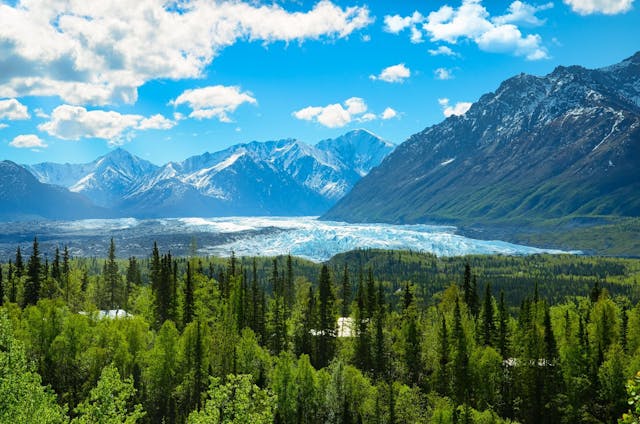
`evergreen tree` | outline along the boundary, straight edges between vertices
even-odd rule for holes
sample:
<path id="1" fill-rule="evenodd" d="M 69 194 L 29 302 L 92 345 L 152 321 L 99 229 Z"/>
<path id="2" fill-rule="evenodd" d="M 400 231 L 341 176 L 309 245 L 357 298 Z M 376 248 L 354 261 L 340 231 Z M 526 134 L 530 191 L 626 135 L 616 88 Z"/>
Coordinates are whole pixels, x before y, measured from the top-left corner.
<path id="1" fill-rule="evenodd" d="M 445 317 L 444 314 L 441 319 L 441 323 L 438 335 L 438 368 L 436 378 L 436 389 L 439 394 L 446 397 L 449 393 L 449 374 L 448 370 L 449 358 L 449 344 L 447 328 Z"/>
<path id="2" fill-rule="evenodd" d="M 352 294 L 349 276 L 348 267 L 347 263 L 345 262 L 343 271 L 342 282 L 342 300 L 341 317 L 349 317 L 350 313 L 351 296 Z"/>
<path id="3" fill-rule="evenodd" d="M 41 285 L 42 269 L 39 248 L 37 238 L 34 237 L 32 252 L 27 267 L 27 281 L 25 282 L 24 295 L 24 305 L 35 305 L 39 298 Z"/>
<path id="4" fill-rule="evenodd" d="M 15 264 L 15 273 L 17 278 L 23 277 L 24 273 L 24 265 L 20 247 L 18 246 L 16 251 Z"/>
<path id="5" fill-rule="evenodd" d="M 454 400 L 459 404 L 464 404 L 468 402 L 469 398 L 469 355 L 466 337 L 462 324 L 462 319 L 459 301 L 457 299 L 454 311 L 454 322 L 453 326 L 452 337 L 455 348 L 455 354 L 453 358 L 453 378 Z"/>
<path id="6" fill-rule="evenodd" d="M 121 306 L 122 306 L 121 301 L 122 298 L 120 294 L 121 278 L 119 272 L 115 254 L 115 243 L 113 238 L 111 238 L 107 261 L 104 268 L 104 276 L 107 288 L 109 292 L 109 302 L 108 309 L 116 309 Z"/>
<path id="7" fill-rule="evenodd" d="M 482 317 L 482 341 L 485 346 L 493 346 L 493 342 L 495 333 L 494 310 L 493 302 L 493 298 L 491 294 L 491 288 L 490 283 L 487 283 L 485 291 L 484 303 Z"/>
<path id="8" fill-rule="evenodd" d="M 386 314 L 385 304 L 379 304 L 374 316 L 375 329 L 374 344 L 374 353 L 373 357 L 374 365 L 374 376 L 378 379 L 383 379 L 387 377 L 387 364 L 386 347 L 384 329 Z"/>
<path id="9" fill-rule="evenodd" d="M 319 317 L 318 321 L 319 327 L 317 362 L 317 368 L 322 368 L 328 365 L 329 361 L 333 358 L 335 349 L 335 331 L 336 321 L 334 309 L 334 302 L 335 298 L 333 293 L 331 280 L 327 265 L 323 264 L 320 274 L 319 281 L 319 297 L 318 301 Z"/>
<path id="10" fill-rule="evenodd" d="M 69 252 L 66 244 L 63 251 L 62 274 L 62 282 L 64 290 L 64 296 L 66 301 L 69 302 L 70 286 L 69 288 L 70 280 L 70 263 Z"/>
<path id="11" fill-rule="evenodd" d="M 313 287 L 310 285 L 306 305 L 306 309 L 302 318 L 302 322 L 296 337 L 296 354 L 299 356 L 305 354 L 309 356 L 315 363 L 316 353 L 313 344 L 313 335 L 316 331 L 317 323 L 317 317 L 316 298 Z"/>
<path id="12" fill-rule="evenodd" d="M 289 253 L 287 256 L 287 268 L 285 276 L 285 282 L 284 293 L 286 309 L 286 318 L 289 318 L 292 310 L 295 299 L 294 275 L 293 270 L 292 257 Z"/>
<path id="13" fill-rule="evenodd" d="M 509 317 L 505 300 L 504 294 L 504 290 L 501 290 L 500 294 L 500 298 L 498 314 L 499 318 L 498 331 L 498 349 L 503 359 L 508 359 L 509 355 L 509 334 L 508 323 Z"/>
<path id="14" fill-rule="evenodd" d="M 4 302 L 4 288 L 2 268 L 0 264 L 0 307 L 3 306 Z"/>
<path id="15" fill-rule="evenodd" d="M 185 282 L 184 289 L 183 322 L 184 328 L 193 320 L 194 314 L 194 291 L 192 270 L 190 261 L 187 261 L 187 266 Z M 199 328 L 199 322 L 198 324 L 198 330 Z"/>
<path id="16" fill-rule="evenodd" d="M 421 381 L 422 370 L 421 343 L 418 325 L 417 313 L 414 306 L 410 304 L 405 310 L 404 317 L 404 342 L 405 366 L 407 370 L 407 384 L 416 386 L 420 385 Z"/>
<path id="17" fill-rule="evenodd" d="M 372 370 L 371 349 L 368 328 L 369 320 L 366 308 L 366 297 L 364 283 L 361 272 L 358 287 L 357 294 L 356 327 L 356 337 L 355 358 L 355 362 L 362 371 L 368 372 Z"/>
<path id="18" fill-rule="evenodd" d="M 9 302 L 16 303 L 17 299 L 17 292 L 16 279 L 14 276 L 14 270 L 13 265 L 11 260 L 9 260 L 7 275 L 7 281 L 9 289 L 8 294 L 8 298 Z"/>
<path id="19" fill-rule="evenodd" d="M 466 262 L 464 271 L 462 291 L 463 291 L 463 298 L 466 305 L 470 308 L 472 301 L 471 272 L 471 268 L 469 262 Z"/>
<path id="20" fill-rule="evenodd" d="M 51 277 L 59 283 L 61 282 L 61 275 L 60 258 L 60 254 L 59 249 L 60 248 L 56 247 L 54 256 L 54 260 L 51 269 Z"/>
<path id="21" fill-rule="evenodd" d="M 373 272 L 370 267 L 368 271 L 368 276 L 366 284 L 366 303 L 365 303 L 367 310 L 367 318 L 372 318 L 376 310 L 376 295 L 375 284 L 373 276 Z"/>

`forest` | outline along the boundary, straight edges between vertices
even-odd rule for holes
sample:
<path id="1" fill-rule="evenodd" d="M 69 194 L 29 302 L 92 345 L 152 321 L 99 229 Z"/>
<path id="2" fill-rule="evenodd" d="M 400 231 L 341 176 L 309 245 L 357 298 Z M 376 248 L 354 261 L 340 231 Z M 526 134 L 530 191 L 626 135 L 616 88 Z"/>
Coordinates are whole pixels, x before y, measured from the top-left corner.
<path id="1" fill-rule="evenodd" d="M 112 238 L 107 258 L 72 258 L 66 245 L 52 252 L 41 252 L 36 238 L 28 246 L 17 246 L 14 258 L 0 265 L 0 423 L 477 423 L 637 423 L 640 417 L 640 260 L 563 255 L 439 257 L 412 251 L 359 250 L 340 254 L 322 265 L 291 256 L 270 258 L 198 257 L 195 242 L 190 257 L 175 257 L 153 245 L 147 258 L 117 258 L 117 246 Z"/>

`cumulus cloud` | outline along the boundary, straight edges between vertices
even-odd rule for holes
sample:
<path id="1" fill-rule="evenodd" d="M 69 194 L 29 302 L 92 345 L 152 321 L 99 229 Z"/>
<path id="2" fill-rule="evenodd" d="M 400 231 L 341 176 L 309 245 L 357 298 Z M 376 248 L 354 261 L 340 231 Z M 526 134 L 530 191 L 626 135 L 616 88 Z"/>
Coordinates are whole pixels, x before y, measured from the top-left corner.
<path id="1" fill-rule="evenodd" d="M 242 92 L 239 86 L 227 86 L 218 85 L 201 88 L 187 90 L 169 103 L 175 106 L 186 105 L 193 111 L 188 116 L 196 119 L 215 118 L 222 122 L 232 122 L 228 114 L 234 112 L 238 107 L 244 103 L 257 104 L 257 100 L 248 92 Z"/>
<path id="2" fill-rule="evenodd" d="M 24 105 L 15 99 L 8 99 L 4 100 L 0 100 L 0 119 L 15 120 L 20 120 L 29 119 L 30 117 L 27 106 Z"/>
<path id="3" fill-rule="evenodd" d="M 470 102 L 458 102 L 452 107 L 448 98 L 441 98 L 437 100 L 443 109 L 443 113 L 445 117 L 464 115 L 469 109 L 473 104 Z"/>
<path id="4" fill-rule="evenodd" d="M 505 15 L 499 16 L 492 19 L 494 23 L 499 25 L 511 23 L 519 23 L 534 26 L 542 26 L 546 21 L 536 16 L 537 12 L 549 9 L 553 7 L 553 3 L 552 2 L 537 6 L 531 5 L 518 0 L 516 0 L 509 6 L 508 11 Z"/>
<path id="5" fill-rule="evenodd" d="M 5 70 L 0 76 L 0 97 L 41 96 L 58 96 L 68 103 L 79 105 L 92 104 L 136 103 L 138 87 L 151 80 L 163 78 L 176 80 L 201 77 L 205 68 L 221 50 L 240 40 L 263 41 L 267 43 L 343 38 L 373 22 L 367 7 L 340 7 L 328 0 L 322 0 L 306 11 L 290 12 L 278 4 L 260 5 L 254 2 L 185 0 L 180 2 L 108 0 L 98 2 L 34 0 L 20 0 L 17 5 L 0 4 L 0 68 Z"/>
<path id="6" fill-rule="evenodd" d="M 46 148 L 47 144 L 36 135 L 32 134 L 26 135 L 19 135 L 14 138 L 9 144 L 13 147 L 18 148 L 29 148 L 33 149 L 42 148 Z"/>
<path id="7" fill-rule="evenodd" d="M 390 107 L 387 107 L 383 112 L 381 115 L 381 119 L 386 120 L 392 119 L 398 116 L 398 115 L 397 111 L 396 111 Z"/>
<path id="8" fill-rule="evenodd" d="M 416 37 L 415 31 L 424 31 L 433 42 L 443 42 L 454 44 L 461 40 L 471 40 L 483 51 L 508 53 L 524 57 L 528 60 L 537 60 L 549 57 L 547 51 L 543 45 L 541 37 L 536 34 L 523 35 L 516 23 L 532 26 L 540 25 L 545 22 L 537 17 L 535 13 L 549 8 L 552 4 L 547 4 L 540 6 L 533 6 L 518 0 L 512 3 L 504 15 L 492 17 L 479 0 L 463 0 L 461 5 L 456 8 L 446 5 L 430 13 L 425 17 L 417 11 L 409 17 L 393 16 L 384 17 L 389 31 L 396 34 L 407 28 L 412 28 L 411 39 Z M 451 50 L 443 50 L 441 45 L 437 50 L 430 50 L 431 55 L 450 54 Z"/>
<path id="9" fill-rule="evenodd" d="M 94 110 L 88 110 L 83 107 L 68 105 L 62 105 L 55 108 L 51 115 L 50 120 L 38 126 L 39 130 L 61 139 L 77 141 L 83 138 L 97 138 L 106 140 L 111 144 L 121 144 L 132 136 L 132 130 L 167 129 L 171 128 L 176 124 L 160 115 L 155 115 L 148 118 L 137 114 L 123 114 L 114 111 Z"/>
<path id="10" fill-rule="evenodd" d="M 457 56 L 457 52 L 456 54 L 450 47 L 446 46 L 440 46 L 436 49 L 429 49 L 428 51 L 430 55 L 435 56 L 441 55 L 448 56 Z"/>
<path id="11" fill-rule="evenodd" d="M 4 123 L 0 123 L 0 129 L 3 129 L 8 127 L 8 125 Z"/>
<path id="12" fill-rule="evenodd" d="M 630 10 L 634 0 L 564 0 L 564 3 L 570 6 L 573 11 L 579 14 L 586 15 L 599 13 L 609 15 L 624 13 Z"/>
<path id="13" fill-rule="evenodd" d="M 411 70 L 402 63 L 396 65 L 390 66 L 382 70 L 379 75 L 370 75 L 370 79 L 375 80 L 380 80 L 391 83 L 400 83 L 411 76 Z"/>
<path id="14" fill-rule="evenodd" d="M 443 80 L 453 79 L 453 75 L 452 70 L 445 68 L 437 68 L 434 72 L 436 79 Z"/>
<path id="15" fill-rule="evenodd" d="M 390 33 L 397 34 L 407 28 L 414 27 L 419 23 L 423 22 L 424 18 L 418 11 L 414 11 L 413 15 L 407 17 L 403 17 L 399 15 L 388 15 L 384 17 L 384 30 Z"/>
<path id="16" fill-rule="evenodd" d="M 352 122 L 365 122 L 374 120 L 378 118 L 376 114 L 368 111 L 368 107 L 362 98 L 354 97 L 345 100 L 341 105 L 340 103 L 330 104 L 326 106 L 309 106 L 294 112 L 292 114 L 296 119 L 317 122 L 329 128 L 340 128 Z M 383 119 L 390 119 L 398 114 L 392 108 L 387 108 L 379 117 Z"/>

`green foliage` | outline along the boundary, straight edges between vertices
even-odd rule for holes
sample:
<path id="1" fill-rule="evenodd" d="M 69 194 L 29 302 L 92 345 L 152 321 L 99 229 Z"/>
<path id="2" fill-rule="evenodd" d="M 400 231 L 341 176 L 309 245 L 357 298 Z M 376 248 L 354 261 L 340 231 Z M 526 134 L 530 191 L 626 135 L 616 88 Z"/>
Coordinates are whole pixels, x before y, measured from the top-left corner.
<path id="1" fill-rule="evenodd" d="M 635 282 L 640 278 L 640 260 L 561 256 L 439 258 L 413 252 L 359 251 L 340 255 L 322 266 L 295 258 L 175 258 L 154 249 L 149 258 L 71 258 L 64 252 L 47 267 L 41 266 L 42 297 L 34 304 L 21 306 L 28 272 L 19 278 L 15 264 L 0 264 L 6 304 L 0 307 L 2 375 L 2 393 L 0 414 L 7 410 L 26 423 L 21 411 L 42 410 L 43 422 L 67 422 L 67 409 L 75 422 L 101 422 L 96 413 L 145 423 L 228 422 L 328 423 L 471 422 L 475 423 L 614 422 L 627 408 L 626 375 L 640 368 L 640 290 Z M 115 303 L 128 305 L 129 318 L 103 319 L 95 308 L 112 306 L 109 281 L 116 281 Z M 345 314 L 347 328 L 352 323 L 352 332 L 338 335 L 337 318 Z M 474 294 L 480 284 L 484 293 L 482 301 Z"/>
<path id="2" fill-rule="evenodd" d="M 89 424 L 93 423 L 108 424 L 133 424 L 138 422 L 145 414 L 140 404 L 137 404 L 132 407 L 128 405 L 135 394 L 135 390 L 131 379 L 122 380 L 118 371 L 113 365 L 108 365 L 103 369 L 99 380 L 96 387 L 91 390 L 89 397 L 82 402 L 76 409 L 78 417 L 72 420 L 72 424 Z"/>
<path id="3" fill-rule="evenodd" d="M 51 424 L 68 422 L 65 413 L 65 409 L 57 404 L 55 396 L 48 388 L 42 386 L 40 376 L 32 370 L 28 363 L 24 348 L 21 342 L 14 337 L 12 325 L 7 316 L 6 312 L 0 309 L 0 422 L 5 423 L 28 424 Z"/>
<path id="4" fill-rule="evenodd" d="M 275 407 L 275 398 L 267 391 L 256 386 L 249 375 L 228 375 L 226 383 L 222 384 L 220 378 L 212 378 L 209 389 L 209 395 L 202 409 L 190 414 L 187 421 L 190 424 L 208 424 L 212 423 L 229 424 L 243 424 L 247 423 L 260 424 L 272 423 L 274 418 L 273 411 Z"/>

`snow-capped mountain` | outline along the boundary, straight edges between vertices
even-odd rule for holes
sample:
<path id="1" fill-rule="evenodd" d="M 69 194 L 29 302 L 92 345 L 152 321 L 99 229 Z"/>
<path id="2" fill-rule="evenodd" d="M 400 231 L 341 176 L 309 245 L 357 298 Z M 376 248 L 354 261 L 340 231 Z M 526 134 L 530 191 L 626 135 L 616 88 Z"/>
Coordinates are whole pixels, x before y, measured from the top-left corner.
<path id="1" fill-rule="evenodd" d="M 348 192 L 359 179 L 378 163 L 394 148 L 392 144 L 364 130 L 356 130 L 334 140 L 325 140 L 313 146 L 291 139 L 234 145 L 222 151 L 194 156 L 180 162 L 171 162 L 159 167 L 134 156 L 122 149 L 117 149 L 91 163 L 78 165 L 45 163 L 26 166 L 41 182 L 59 185 L 86 196 L 98 205 L 112 208 L 120 215 L 143 217 L 241 215 L 312 215 L 321 214 Z"/>
<path id="2" fill-rule="evenodd" d="M 26 166 L 41 182 L 66 187 L 72 192 L 81 193 L 93 201 L 96 205 L 110 208 L 142 181 L 157 171 L 158 167 L 147 161 L 139 158 L 119 147 L 108 154 L 103 156 L 88 164 L 65 164 L 43 163 L 30 166 Z"/>
<path id="3" fill-rule="evenodd" d="M 494 93 L 485 94 L 462 116 L 453 116 L 410 137 L 359 183 L 325 215 L 326 219 L 366 222 L 374 221 L 403 223 L 442 222 L 463 224 L 486 223 L 507 223 L 516 225 L 560 218 L 640 216 L 640 71 L 640 52 L 616 65 L 592 70 L 577 66 L 559 67 L 546 76 L 519 75 L 504 81 Z"/>

